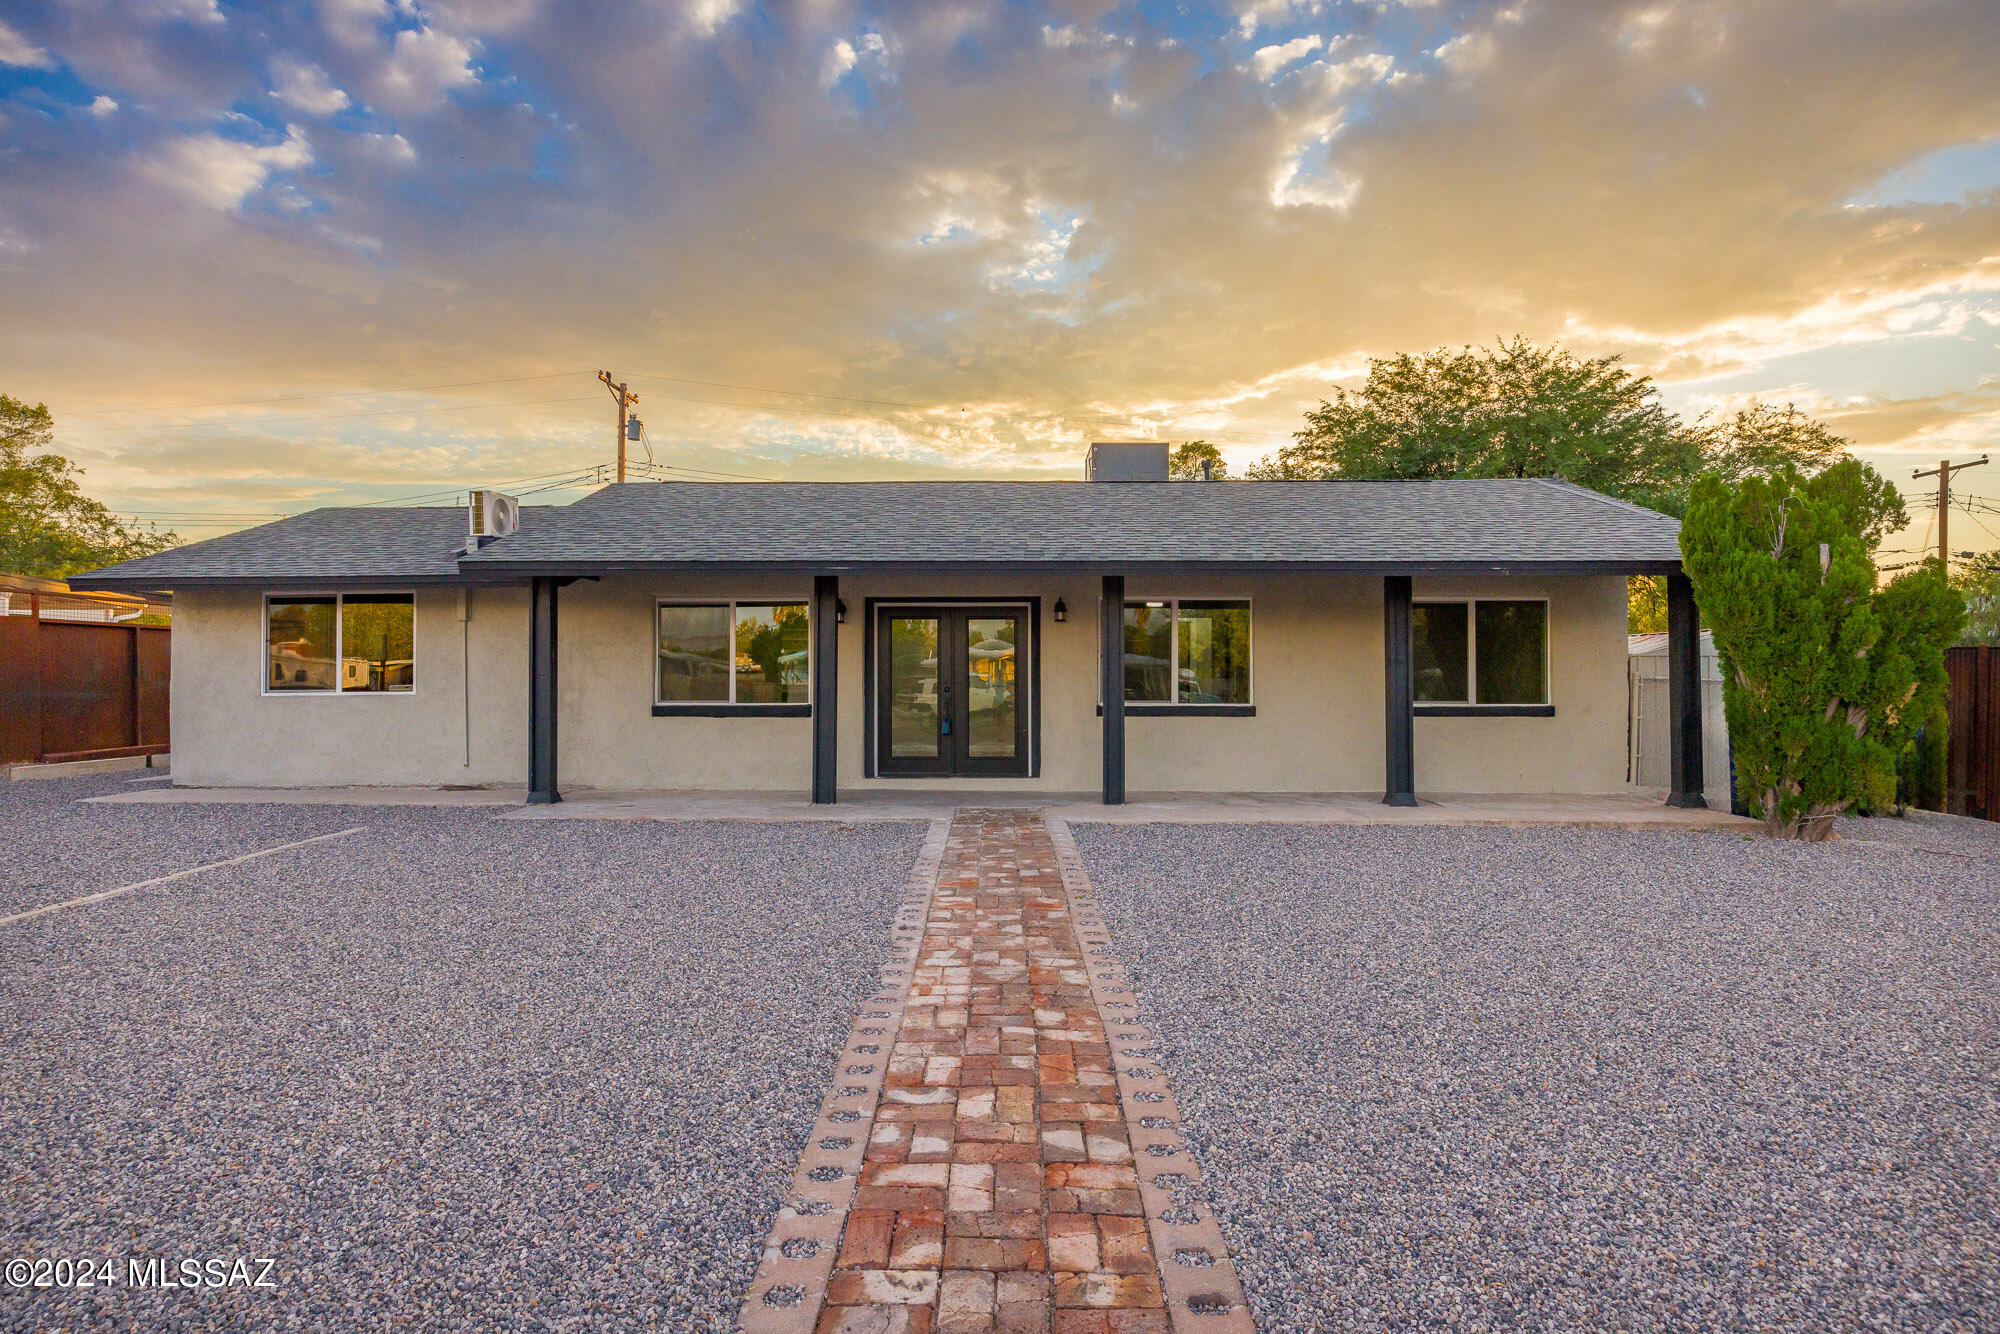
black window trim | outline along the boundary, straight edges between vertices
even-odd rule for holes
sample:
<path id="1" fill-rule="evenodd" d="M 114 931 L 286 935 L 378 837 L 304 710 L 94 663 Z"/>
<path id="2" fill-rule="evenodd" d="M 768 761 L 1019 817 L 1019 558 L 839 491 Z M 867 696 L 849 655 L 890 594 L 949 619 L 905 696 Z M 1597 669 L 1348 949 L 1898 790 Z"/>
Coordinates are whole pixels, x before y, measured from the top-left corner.
<path id="1" fill-rule="evenodd" d="M 1529 595 L 1458 596 L 1421 596 L 1412 598 L 1412 611 L 1425 605 L 1458 604 L 1466 606 L 1467 643 L 1466 648 L 1467 700 L 1419 701 L 1415 699 L 1415 654 L 1411 654 L 1413 717 L 1553 717 L 1556 711 L 1553 702 L 1553 655 L 1550 648 L 1552 621 L 1550 596 Z M 1477 703 L 1477 604 L 1483 602 L 1541 602 L 1544 607 L 1544 652 L 1543 703 Z"/>
<path id="2" fill-rule="evenodd" d="M 1125 701 L 1124 711 L 1130 717 L 1212 717 L 1235 718 L 1256 716 L 1255 668 L 1256 664 L 1254 599 L 1248 595 L 1188 596 L 1153 597 L 1131 595 L 1129 591 L 1120 610 L 1121 634 L 1125 611 L 1134 606 L 1164 605 L 1172 609 L 1170 644 L 1171 670 L 1169 674 L 1175 698 L 1167 701 Z M 1248 660 L 1246 674 L 1249 698 L 1246 702 L 1195 703 L 1179 701 L 1179 680 L 1180 608 L 1183 603 L 1229 605 L 1240 604 L 1249 618 Z M 1102 717 L 1103 703 L 1100 698 L 1096 714 Z"/>

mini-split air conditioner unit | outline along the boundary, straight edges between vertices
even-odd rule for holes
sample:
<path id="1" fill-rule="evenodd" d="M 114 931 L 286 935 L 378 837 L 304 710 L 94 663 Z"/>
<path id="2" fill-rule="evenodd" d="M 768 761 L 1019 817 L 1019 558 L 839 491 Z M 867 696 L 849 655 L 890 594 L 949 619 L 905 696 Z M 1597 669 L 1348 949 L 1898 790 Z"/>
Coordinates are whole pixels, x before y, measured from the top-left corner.
<path id="1" fill-rule="evenodd" d="M 475 549 L 489 541 L 515 532 L 519 527 L 520 506 L 517 497 L 494 490 L 474 490 L 470 492 L 469 511 L 469 549 Z"/>

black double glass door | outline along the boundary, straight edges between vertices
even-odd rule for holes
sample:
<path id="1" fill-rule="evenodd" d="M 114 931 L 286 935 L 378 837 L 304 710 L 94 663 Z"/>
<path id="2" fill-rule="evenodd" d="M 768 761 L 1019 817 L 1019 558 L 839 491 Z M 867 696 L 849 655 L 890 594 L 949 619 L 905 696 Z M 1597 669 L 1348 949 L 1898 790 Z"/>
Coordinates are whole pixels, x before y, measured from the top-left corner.
<path id="1" fill-rule="evenodd" d="M 877 770 L 883 775 L 1026 775 L 1029 669 L 1025 608 L 1000 606 L 885 606 L 877 608 L 876 719 Z"/>

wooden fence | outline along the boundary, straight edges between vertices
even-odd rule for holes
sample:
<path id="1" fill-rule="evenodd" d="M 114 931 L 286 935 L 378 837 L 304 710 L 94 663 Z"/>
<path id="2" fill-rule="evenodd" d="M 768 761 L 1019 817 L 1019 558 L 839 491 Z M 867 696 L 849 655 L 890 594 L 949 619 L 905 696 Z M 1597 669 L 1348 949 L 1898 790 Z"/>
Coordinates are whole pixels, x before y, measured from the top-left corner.
<path id="1" fill-rule="evenodd" d="M 1946 653 L 1950 731 L 1947 755 L 1946 809 L 1952 813 L 2000 821 L 2000 648 L 1989 646 L 1949 648 Z"/>
<path id="2" fill-rule="evenodd" d="M 15 595 L 0 620 L 0 763 L 70 760 L 167 753 L 169 746 L 170 629 L 127 623 L 65 619 L 74 597 L 48 599 L 56 604 L 44 609 L 42 594 Z"/>

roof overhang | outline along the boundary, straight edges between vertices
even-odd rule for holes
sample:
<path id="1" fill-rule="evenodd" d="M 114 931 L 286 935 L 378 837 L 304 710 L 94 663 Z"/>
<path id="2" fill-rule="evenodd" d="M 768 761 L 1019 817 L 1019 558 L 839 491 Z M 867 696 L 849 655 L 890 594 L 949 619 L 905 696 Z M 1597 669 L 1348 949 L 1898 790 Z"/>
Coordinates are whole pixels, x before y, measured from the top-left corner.
<path id="1" fill-rule="evenodd" d="M 1629 560 L 1509 562 L 1455 561 L 1381 562 L 1112 560 L 1089 562 L 997 561 L 963 562 L 888 562 L 790 561 L 672 562 L 632 561 L 560 562 L 467 562 L 461 566 L 463 583 L 513 583 L 532 577 L 575 578 L 614 575 L 674 574 L 952 575 L 1019 574 L 1241 574 L 1346 577 L 1416 576 L 1435 577 L 1618 576 L 1680 574 L 1680 560 Z"/>
<path id="2" fill-rule="evenodd" d="M 1472 561 L 1368 562 L 1256 561 L 1128 561 L 1092 562 L 984 561 L 976 563 L 944 562 L 735 561 L 727 562 L 467 562 L 458 575 L 232 576 L 182 576 L 163 586 L 156 578 L 78 576 L 67 581 L 77 591 L 156 592 L 197 589 L 278 588 L 300 592 L 331 592 L 364 588 L 495 586 L 519 584 L 533 578 L 580 578 L 626 575 L 863 575 L 1110 574 L 1166 576 L 1239 574 L 1338 577 L 1552 577 L 1661 575 L 1681 573 L 1678 560 L 1491 562 Z"/>
<path id="3" fill-rule="evenodd" d="M 217 576 L 179 576 L 164 584 L 156 575 L 139 577 L 80 575 L 67 580 L 71 588 L 86 591 L 163 592 L 178 589 L 219 588 L 281 588 L 303 592 L 348 590 L 365 587 L 399 588 L 417 586 L 463 586 L 471 581 L 460 575 L 372 575 L 358 574 L 334 577 L 323 576 L 303 577 L 273 575 L 269 577 Z"/>

